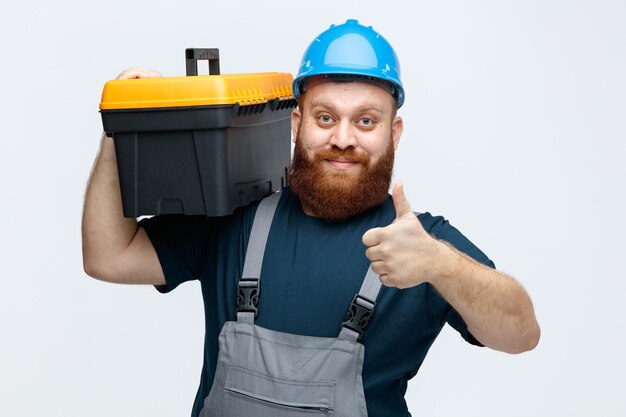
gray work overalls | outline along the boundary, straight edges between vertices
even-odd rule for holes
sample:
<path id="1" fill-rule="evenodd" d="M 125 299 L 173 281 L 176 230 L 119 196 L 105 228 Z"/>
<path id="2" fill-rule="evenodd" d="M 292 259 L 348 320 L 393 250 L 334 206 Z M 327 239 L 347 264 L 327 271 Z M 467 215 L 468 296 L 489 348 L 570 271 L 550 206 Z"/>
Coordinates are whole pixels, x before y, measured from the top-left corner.
<path id="1" fill-rule="evenodd" d="M 364 355 L 364 346 L 358 341 L 372 313 L 381 284 L 376 274 L 369 268 L 359 293 L 352 300 L 348 313 L 337 338 L 303 336 L 274 331 L 255 325 L 254 320 L 258 312 L 257 308 L 261 267 L 269 231 L 280 194 L 276 193 L 261 201 L 255 215 L 237 294 L 237 321 L 229 321 L 224 324 L 219 337 L 219 353 L 214 381 L 210 392 L 204 402 L 200 417 L 310 417 L 318 416 L 367 417 L 367 412 L 361 375 Z"/>

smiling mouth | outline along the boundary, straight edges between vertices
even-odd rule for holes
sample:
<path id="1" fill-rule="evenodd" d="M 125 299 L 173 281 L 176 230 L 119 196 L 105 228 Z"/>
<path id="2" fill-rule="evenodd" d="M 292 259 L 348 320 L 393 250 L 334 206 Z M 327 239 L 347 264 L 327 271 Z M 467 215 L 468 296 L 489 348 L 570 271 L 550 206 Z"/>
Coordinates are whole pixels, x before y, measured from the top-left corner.
<path id="1" fill-rule="evenodd" d="M 333 167 L 340 170 L 346 170 L 359 164 L 359 162 L 350 160 L 348 159 L 341 158 L 337 159 L 326 159 L 326 162 Z"/>

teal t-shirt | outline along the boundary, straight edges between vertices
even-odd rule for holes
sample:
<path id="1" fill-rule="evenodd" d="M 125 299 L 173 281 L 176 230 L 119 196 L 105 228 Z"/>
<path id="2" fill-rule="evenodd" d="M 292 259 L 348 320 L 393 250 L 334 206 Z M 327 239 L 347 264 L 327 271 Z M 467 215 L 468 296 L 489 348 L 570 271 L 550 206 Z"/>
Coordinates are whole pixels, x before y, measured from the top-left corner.
<path id="1" fill-rule="evenodd" d="M 261 275 L 261 287 L 256 324 L 269 329 L 296 334 L 324 337 L 337 337 L 353 297 L 358 291 L 369 266 L 362 240 L 363 234 L 370 228 L 389 225 L 396 216 L 391 196 L 384 204 L 343 222 L 329 223 L 304 213 L 297 198 L 286 187 L 282 193 L 268 238 Z M 169 292 L 185 281 L 200 279 L 204 304 L 206 329 L 203 367 L 200 384 L 191 416 L 198 416 L 212 385 L 218 354 L 218 336 L 225 321 L 236 320 L 236 296 L 237 282 L 241 276 L 248 239 L 258 203 L 253 203 L 226 217 L 163 215 L 141 221 L 157 252 L 167 283 L 161 292 Z M 408 380 L 416 374 L 432 344 L 446 322 L 456 329 L 470 343 L 479 344 L 468 331 L 461 317 L 428 283 L 407 289 L 382 288 L 377 299 L 376 310 L 361 340 L 365 347 L 363 382 L 369 417 L 410 416 L 404 398 Z M 492 267 L 493 263 L 473 244 L 443 218 L 424 213 L 417 216 L 428 233 L 447 242 L 476 260 Z"/>

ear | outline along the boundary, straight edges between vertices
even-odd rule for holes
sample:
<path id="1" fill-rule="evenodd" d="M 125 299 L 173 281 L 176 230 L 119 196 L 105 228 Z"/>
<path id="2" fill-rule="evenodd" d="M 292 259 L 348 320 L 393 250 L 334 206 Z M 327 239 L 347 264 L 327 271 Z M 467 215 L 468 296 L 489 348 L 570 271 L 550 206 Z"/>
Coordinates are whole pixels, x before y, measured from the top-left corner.
<path id="1" fill-rule="evenodd" d="M 291 116 L 291 124 L 292 136 L 292 140 L 294 144 L 296 143 L 296 139 L 298 135 L 299 130 L 301 121 L 301 112 L 298 107 L 292 111 Z"/>
<path id="2" fill-rule="evenodd" d="M 394 145 L 394 150 L 396 150 L 398 146 L 399 141 L 403 131 L 403 121 L 401 117 L 397 116 L 396 116 L 392 122 L 392 129 L 391 129 L 393 145 Z"/>

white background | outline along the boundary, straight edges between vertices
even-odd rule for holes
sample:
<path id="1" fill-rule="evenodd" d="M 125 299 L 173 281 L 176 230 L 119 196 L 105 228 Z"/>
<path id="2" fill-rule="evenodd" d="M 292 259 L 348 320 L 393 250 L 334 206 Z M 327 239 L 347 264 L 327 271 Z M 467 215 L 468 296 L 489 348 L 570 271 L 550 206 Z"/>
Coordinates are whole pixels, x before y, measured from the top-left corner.
<path id="1" fill-rule="evenodd" d="M 101 128 L 98 105 L 103 84 L 129 66 L 148 66 L 170 76 L 183 75 L 185 47 L 220 47 L 222 73 L 297 70 L 302 53 L 312 39 L 331 24 L 354 18 L 373 26 L 393 44 L 401 60 L 407 100 L 401 111 L 406 127 L 398 152 L 395 178 L 402 179 L 414 210 L 444 215 L 494 260 L 499 268 L 517 277 L 532 295 L 543 334 L 536 351 L 514 356 L 469 346 L 447 326 L 406 393 L 413 416 L 626 416 L 626 353 L 624 240 L 626 131 L 626 4 L 622 1 L 362 1 L 166 1 L 39 1 L 14 2 L 0 14 L 1 68 L 0 237 L 0 416 L 187 416 L 198 385 L 202 361 L 203 317 L 199 285 L 189 282 L 165 297 L 148 287 L 128 287 L 100 282 L 87 277 L 82 270 L 80 221 L 85 184 L 97 150 Z"/>

